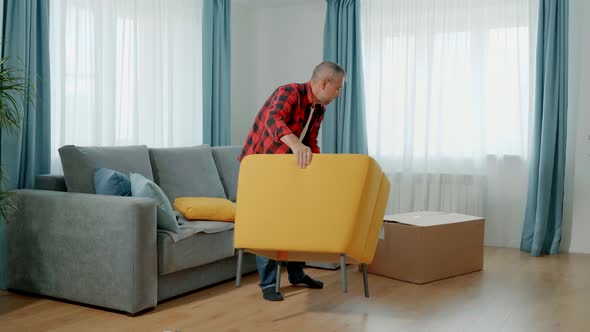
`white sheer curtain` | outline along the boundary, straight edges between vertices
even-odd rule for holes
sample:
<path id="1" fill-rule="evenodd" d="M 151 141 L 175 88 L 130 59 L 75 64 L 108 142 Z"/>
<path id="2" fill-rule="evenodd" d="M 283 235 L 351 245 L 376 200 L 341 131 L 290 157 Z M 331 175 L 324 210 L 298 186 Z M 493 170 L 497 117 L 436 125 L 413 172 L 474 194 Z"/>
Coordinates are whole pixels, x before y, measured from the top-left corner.
<path id="1" fill-rule="evenodd" d="M 486 241 L 487 245 L 518 246 L 526 201 L 527 159 L 534 87 L 534 63 L 536 32 L 536 0 L 364 0 L 361 15 L 369 153 L 378 160 L 392 181 L 388 212 L 434 210 L 486 216 Z"/>
<path id="2" fill-rule="evenodd" d="M 202 0 L 52 0 L 50 10 L 50 43 L 52 102 L 52 172 L 61 172 L 61 166 L 57 152 L 58 147 L 68 144 L 99 146 L 141 144 L 154 147 L 197 145 L 202 143 L 202 53 L 201 48 L 202 22 Z"/>

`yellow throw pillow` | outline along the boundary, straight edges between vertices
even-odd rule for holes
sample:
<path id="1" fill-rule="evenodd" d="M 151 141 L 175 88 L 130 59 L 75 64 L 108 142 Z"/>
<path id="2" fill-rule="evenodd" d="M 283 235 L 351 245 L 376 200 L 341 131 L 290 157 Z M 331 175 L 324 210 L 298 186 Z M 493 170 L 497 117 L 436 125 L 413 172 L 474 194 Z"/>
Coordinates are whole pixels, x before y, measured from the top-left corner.
<path id="1" fill-rule="evenodd" d="M 178 211 L 188 220 L 202 220 L 223 221 L 234 222 L 236 208 L 236 204 L 227 199 L 221 198 L 199 197 L 180 197 L 175 199 L 174 204 L 174 208 Z"/>

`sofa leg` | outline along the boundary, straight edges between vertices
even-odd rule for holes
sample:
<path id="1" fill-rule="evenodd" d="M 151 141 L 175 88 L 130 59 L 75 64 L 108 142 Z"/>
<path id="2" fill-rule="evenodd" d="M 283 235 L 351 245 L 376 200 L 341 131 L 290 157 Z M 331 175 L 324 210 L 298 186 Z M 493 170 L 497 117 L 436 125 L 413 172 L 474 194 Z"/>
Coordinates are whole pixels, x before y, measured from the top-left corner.
<path id="1" fill-rule="evenodd" d="M 238 249 L 238 258 L 236 276 L 236 287 L 240 287 L 241 283 L 242 269 L 243 253 L 243 249 Z"/>
<path id="2" fill-rule="evenodd" d="M 369 298 L 368 280 L 367 269 L 367 265 L 368 264 L 364 263 L 362 265 L 361 263 L 363 275 L 363 279 L 364 287 L 365 297 Z"/>
<path id="3" fill-rule="evenodd" d="M 280 287 L 281 268 L 281 262 L 279 261 L 277 261 L 276 277 L 276 281 L 275 290 L 278 294 L 279 293 Z"/>
<path id="4" fill-rule="evenodd" d="M 346 264 L 346 256 L 345 254 L 341 254 L 340 257 L 340 264 L 342 280 L 342 291 L 345 293 L 347 293 L 347 283 Z"/>

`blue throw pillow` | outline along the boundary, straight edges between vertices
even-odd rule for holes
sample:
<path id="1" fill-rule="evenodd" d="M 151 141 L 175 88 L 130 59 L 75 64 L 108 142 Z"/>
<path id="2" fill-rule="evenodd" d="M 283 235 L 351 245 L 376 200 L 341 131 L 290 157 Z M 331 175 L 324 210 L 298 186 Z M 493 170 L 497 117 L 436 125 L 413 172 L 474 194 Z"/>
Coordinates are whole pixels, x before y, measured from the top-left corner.
<path id="1" fill-rule="evenodd" d="M 129 178 L 125 175 L 119 172 L 109 169 L 103 168 L 99 168 L 95 170 L 94 177 L 94 185 L 96 194 L 106 195 L 125 196 L 131 196 L 131 183 Z"/>
<path id="2" fill-rule="evenodd" d="M 145 197 L 155 199 L 157 206 L 157 224 L 158 228 L 174 232 L 178 232 L 178 225 L 174 211 L 167 197 L 158 185 L 141 175 L 136 173 L 131 173 L 130 175 L 132 196 L 137 197 Z"/>

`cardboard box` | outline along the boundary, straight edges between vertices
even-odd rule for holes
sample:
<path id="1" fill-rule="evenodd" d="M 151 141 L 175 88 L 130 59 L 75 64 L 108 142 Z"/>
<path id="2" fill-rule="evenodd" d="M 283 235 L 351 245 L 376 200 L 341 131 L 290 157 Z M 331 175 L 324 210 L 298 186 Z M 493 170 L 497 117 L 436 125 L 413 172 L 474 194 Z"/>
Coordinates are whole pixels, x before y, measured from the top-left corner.
<path id="1" fill-rule="evenodd" d="M 483 262 L 484 218 L 452 213 L 424 211 L 403 214 L 385 215 L 384 221 L 373 263 L 368 266 L 368 272 L 418 284 L 425 283 L 471 272 L 482 270 Z"/>

